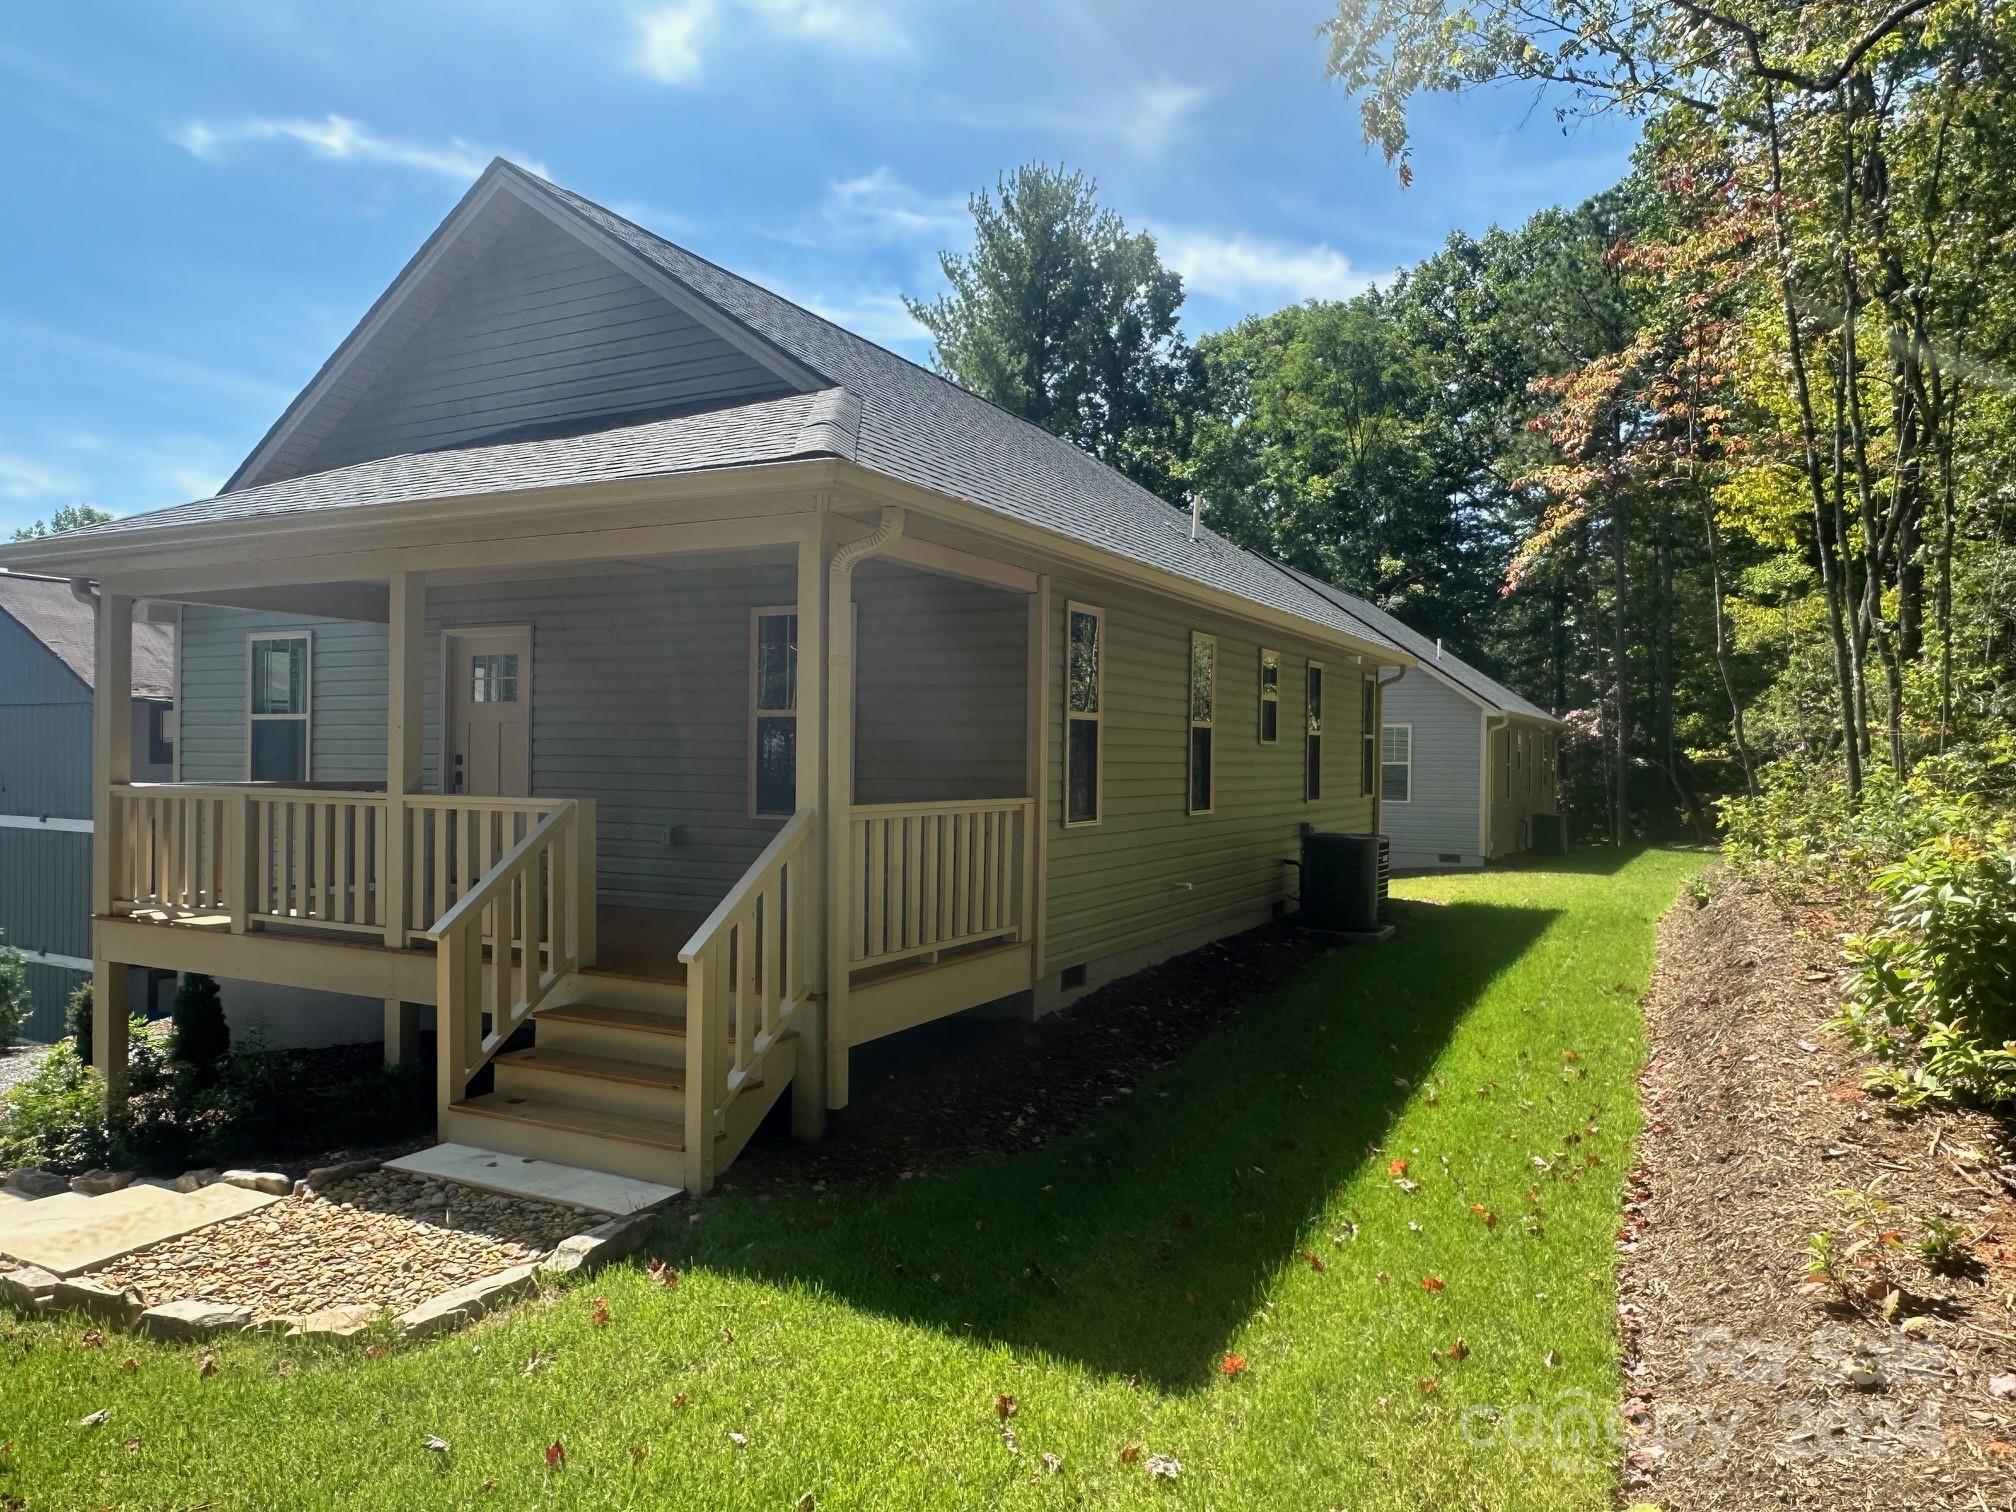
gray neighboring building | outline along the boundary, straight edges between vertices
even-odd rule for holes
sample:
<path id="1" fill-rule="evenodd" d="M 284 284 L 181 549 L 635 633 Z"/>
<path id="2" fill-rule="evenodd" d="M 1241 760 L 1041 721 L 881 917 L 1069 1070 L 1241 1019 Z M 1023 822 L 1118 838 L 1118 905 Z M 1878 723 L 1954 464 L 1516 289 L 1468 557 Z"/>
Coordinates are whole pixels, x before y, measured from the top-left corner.
<path id="1" fill-rule="evenodd" d="M 1365 623 L 1369 629 L 1417 657 L 1419 664 L 1383 688 L 1380 724 L 1380 831 L 1391 839 L 1391 864 L 1397 868 L 1474 867 L 1533 848 L 1532 817 L 1558 813 L 1559 720 L 1369 602 L 1303 572 L 1292 575 Z"/>
<path id="2" fill-rule="evenodd" d="M 90 972 L 91 928 L 89 901 L 95 608 L 75 595 L 66 579 L 0 572 L 0 939 L 26 956 L 32 1010 L 22 1037 L 45 1042 L 61 1036 L 65 999 Z M 137 781 L 172 779 L 171 717 L 174 671 L 173 633 L 167 624 L 134 624 L 134 772 Z"/>

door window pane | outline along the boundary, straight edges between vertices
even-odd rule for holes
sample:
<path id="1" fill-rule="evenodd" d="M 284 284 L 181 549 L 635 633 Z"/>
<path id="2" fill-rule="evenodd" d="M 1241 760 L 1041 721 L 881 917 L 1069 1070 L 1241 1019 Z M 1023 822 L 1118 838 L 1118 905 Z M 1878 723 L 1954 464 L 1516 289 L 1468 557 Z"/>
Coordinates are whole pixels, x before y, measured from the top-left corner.
<path id="1" fill-rule="evenodd" d="M 1205 726 L 1198 726 L 1191 729 L 1190 789 L 1190 810 L 1195 813 L 1209 812 L 1213 806 L 1212 771 L 1213 745 L 1212 730 Z"/>
<path id="2" fill-rule="evenodd" d="M 471 659 L 469 684 L 471 701 L 477 703 L 514 703 L 518 701 L 518 656 L 514 653 L 486 653 L 474 655 Z"/>
<path id="3" fill-rule="evenodd" d="M 796 802 L 795 777 L 795 747 L 797 723 L 794 715 L 759 717 L 756 722 L 755 783 L 755 808 L 760 814 L 788 814 L 794 810 Z"/>
<path id="4" fill-rule="evenodd" d="M 793 614 L 760 615 L 757 622 L 755 684 L 756 708 L 763 710 L 796 710 L 796 650 L 797 616 Z"/>
<path id="5" fill-rule="evenodd" d="M 1098 819 L 1098 801 L 1097 778 L 1099 753 L 1100 723 L 1092 720 L 1071 720 L 1069 726 L 1067 822 L 1088 823 Z"/>
<path id="6" fill-rule="evenodd" d="M 305 719 L 261 719 L 252 721 L 250 729 L 250 756 L 249 771 L 251 780 L 263 782 L 298 783 L 306 780 L 307 726 Z"/>
<path id="7" fill-rule="evenodd" d="M 275 638 L 252 641 L 252 713 L 257 714 L 296 714 L 306 710 L 307 642 L 305 638 Z"/>

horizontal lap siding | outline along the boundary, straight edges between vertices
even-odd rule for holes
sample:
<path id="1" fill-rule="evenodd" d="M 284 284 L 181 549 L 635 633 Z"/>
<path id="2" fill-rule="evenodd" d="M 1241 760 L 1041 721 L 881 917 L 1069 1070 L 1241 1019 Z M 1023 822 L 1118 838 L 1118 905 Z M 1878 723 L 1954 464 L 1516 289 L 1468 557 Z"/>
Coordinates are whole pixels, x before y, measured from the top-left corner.
<path id="1" fill-rule="evenodd" d="M 1422 668 L 1415 668 L 1384 694 L 1384 723 L 1412 725 L 1413 760 L 1411 800 L 1406 803 L 1384 802 L 1382 809 L 1382 827 L 1391 840 L 1396 864 L 1435 864 L 1445 854 L 1479 861 L 1483 711 Z"/>
<path id="2" fill-rule="evenodd" d="M 1048 888 L 1046 965 L 1052 971 L 1247 917 L 1291 896 L 1302 823 L 1328 830 L 1364 830 L 1370 824 L 1370 799 L 1360 795 L 1360 668 L 1348 653 L 1318 650 L 1285 637 L 1264 636 L 1215 616 L 1111 595 L 1060 580 L 1054 585 L 1045 699 L 1053 703 L 1047 747 Z M 1062 704 L 1068 599 L 1105 610 L 1104 817 L 1096 827 L 1062 828 L 1064 734 Z M 1215 810 L 1209 815 L 1187 814 L 1189 645 L 1192 630 L 1217 636 Z M 1324 801 L 1302 801 L 1306 667 L 1312 658 L 1325 665 Z M 1263 644 L 1281 653 L 1280 743 L 1258 745 L 1258 652 Z"/>
<path id="3" fill-rule="evenodd" d="M 368 386 L 300 470 L 310 472 L 377 457 L 444 446 L 532 427 L 595 421 L 784 393 L 787 387 L 753 359 L 544 217 L 526 210 L 477 261 Z"/>
<path id="4" fill-rule="evenodd" d="M 425 765 L 430 791 L 439 789 L 441 634 L 443 626 L 533 625 L 532 785 L 538 795 L 592 797 L 598 805 L 600 891 L 606 903 L 707 910 L 741 877 L 782 821 L 748 813 L 749 615 L 754 607 L 794 602 L 795 562 L 703 567 L 435 589 L 428 596 Z"/>
<path id="5" fill-rule="evenodd" d="M 182 781 L 235 783 L 248 777 L 246 747 L 248 635 L 267 632 L 307 632 L 311 638 L 311 779 L 319 782 L 382 783 L 385 778 L 387 674 L 385 625 L 190 605 L 183 609 L 179 730 Z"/>
<path id="6" fill-rule="evenodd" d="M 1514 723 L 1492 734 L 1494 800 L 1491 807 L 1491 856 L 1513 855 L 1530 846 L 1529 820 L 1533 814 L 1556 812 L 1556 802 L 1551 783 L 1543 779 L 1539 763 L 1540 746 L 1547 734 L 1538 727 Z M 1511 754 L 1514 741 L 1523 738 L 1525 745 L 1519 769 L 1513 770 Z"/>
<path id="7" fill-rule="evenodd" d="M 855 798 L 861 804 L 938 801 L 1024 796 L 1028 792 L 1025 683 L 1028 653 L 1028 601 L 1024 595 L 871 561 L 862 565 L 854 577 L 857 609 Z"/>

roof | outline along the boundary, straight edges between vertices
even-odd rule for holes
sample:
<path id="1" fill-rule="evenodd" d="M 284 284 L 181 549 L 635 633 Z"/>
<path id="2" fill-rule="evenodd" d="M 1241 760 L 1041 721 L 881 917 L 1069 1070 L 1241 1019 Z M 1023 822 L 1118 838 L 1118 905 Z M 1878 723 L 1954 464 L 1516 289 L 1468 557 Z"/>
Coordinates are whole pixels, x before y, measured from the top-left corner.
<path id="1" fill-rule="evenodd" d="M 1365 623 L 1372 633 L 1415 655 L 1422 669 L 1436 675 L 1498 712 L 1558 725 L 1559 719 L 1442 648 L 1440 642 L 1422 635 L 1391 614 L 1341 588 L 1293 568 L 1281 569 Z"/>
<path id="2" fill-rule="evenodd" d="M 1079 448 L 933 373 L 580 197 L 499 159 L 488 168 L 456 214 L 487 190 L 512 193 L 676 287 L 760 352 L 769 350 L 805 393 L 571 435 L 470 444 L 383 458 L 318 473 L 232 489 L 217 496 L 66 534 L 66 544 L 139 542 L 150 530 L 254 521 L 358 507 L 694 472 L 823 456 L 839 459 L 1385 649 L 1394 643 L 1306 584 L 1205 528 L 1192 540 L 1190 517 Z M 388 299 L 382 298 L 323 371 L 326 375 L 363 342 Z M 421 278 L 444 232 L 437 232 L 401 278 Z M 274 430 L 277 434 L 299 417 L 315 383 Z"/>
<path id="3" fill-rule="evenodd" d="M 14 619 L 89 688 L 95 688 L 95 608 L 75 596 L 67 579 L 0 571 L 0 612 Z M 140 621 L 133 625 L 133 694 L 137 697 L 172 697 L 173 688 L 173 631 L 166 625 Z"/>

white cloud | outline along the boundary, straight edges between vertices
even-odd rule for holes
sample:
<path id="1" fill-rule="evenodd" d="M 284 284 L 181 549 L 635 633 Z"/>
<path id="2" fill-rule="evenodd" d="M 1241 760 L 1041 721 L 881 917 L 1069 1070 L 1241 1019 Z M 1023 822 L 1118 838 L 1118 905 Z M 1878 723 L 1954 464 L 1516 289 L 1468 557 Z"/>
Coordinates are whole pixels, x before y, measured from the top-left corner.
<path id="1" fill-rule="evenodd" d="M 708 54 L 721 40 L 742 40 L 752 33 L 857 57 L 894 57 L 912 54 L 915 46 L 906 28 L 888 6 L 859 0 L 677 0 L 637 14 L 637 62 L 645 73 L 662 83 L 681 86 L 696 84 L 704 73 Z"/>
<path id="2" fill-rule="evenodd" d="M 1152 159 L 1162 155 L 1193 131 L 1196 116 L 1212 95 L 1210 88 L 1161 79 L 1116 90 L 1101 89 L 1096 96 L 1060 104 L 1035 103 L 975 108 L 963 99 L 950 102 L 945 109 L 955 123 L 971 127 L 1016 132 L 1042 130 L 1067 137 L 1116 143 L 1139 158 Z"/>
<path id="3" fill-rule="evenodd" d="M 1162 259 L 1183 274 L 1186 292 L 1235 303 L 1277 303 L 1310 299 L 1344 299 L 1362 292 L 1374 279 L 1356 269 L 1344 254 L 1326 245 L 1295 244 L 1259 236 L 1156 227 L 1154 231 Z"/>
<path id="4" fill-rule="evenodd" d="M 895 241 L 962 236 L 971 229 L 965 198 L 959 195 L 931 196 L 903 182 L 886 164 L 858 177 L 832 182 L 828 187 L 822 216 L 833 228 L 870 240 Z"/>
<path id="5" fill-rule="evenodd" d="M 0 499 L 15 501 L 28 501 L 63 497 L 76 494 L 80 485 L 69 474 L 18 454 L 0 452 Z"/>
<path id="6" fill-rule="evenodd" d="M 459 137 L 437 145 L 381 135 L 356 120 L 332 113 L 322 118 L 249 118 L 220 123 L 194 120 L 173 134 L 176 141 L 194 155 L 212 161 L 232 146 L 258 142 L 284 142 L 305 148 L 312 156 L 335 161 L 366 162 L 407 168 L 464 180 L 478 176 L 496 154 L 476 148 Z M 543 168 L 526 161 L 523 165 L 543 175 Z"/>

